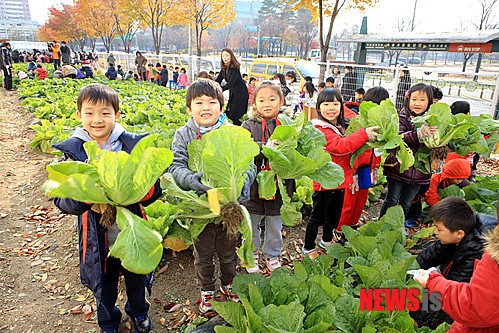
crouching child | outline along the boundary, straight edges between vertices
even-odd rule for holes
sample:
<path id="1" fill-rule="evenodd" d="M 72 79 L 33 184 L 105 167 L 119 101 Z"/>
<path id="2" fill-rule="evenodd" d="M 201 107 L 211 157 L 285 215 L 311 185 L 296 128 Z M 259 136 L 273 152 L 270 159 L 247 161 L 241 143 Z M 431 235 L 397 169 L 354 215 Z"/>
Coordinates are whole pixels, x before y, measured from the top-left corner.
<path id="1" fill-rule="evenodd" d="M 429 217 L 434 221 L 436 241 L 419 253 L 417 260 L 421 268 L 426 270 L 432 267 L 439 267 L 442 276 L 449 280 L 461 282 L 469 282 L 473 274 L 476 260 L 480 260 L 484 251 L 485 240 L 483 236 L 497 225 L 496 217 L 480 213 L 476 214 L 464 199 L 457 197 L 446 197 L 431 207 L 429 211 Z M 411 312 L 411 316 L 417 321 L 420 326 L 427 326 L 434 329 L 444 321 L 452 321 L 443 311 L 431 312 L 416 311 L 418 312 Z"/>

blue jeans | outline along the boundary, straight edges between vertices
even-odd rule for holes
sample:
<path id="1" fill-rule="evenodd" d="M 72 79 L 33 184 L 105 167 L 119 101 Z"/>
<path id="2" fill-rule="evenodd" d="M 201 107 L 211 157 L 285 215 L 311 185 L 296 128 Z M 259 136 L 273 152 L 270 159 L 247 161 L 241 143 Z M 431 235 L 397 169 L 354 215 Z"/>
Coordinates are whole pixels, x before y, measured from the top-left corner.
<path id="1" fill-rule="evenodd" d="M 419 191 L 420 185 L 418 184 L 408 184 L 390 177 L 387 177 L 388 184 L 388 188 L 386 197 L 382 205 L 380 212 L 380 218 L 386 213 L 387 209 L 393 206 L 399 205 L 403 208 L 404 216 L 408 216 L 407 215 L 413 199 Z"/>
<path id="2" fill-rule="evenodd" d="M 269 259 L 279 257 L 282 249 L 283 244 L 282 233 L 282 220 L 281 216 L 277 215 L 278 216 L 265 216 L 265 223 L 263 254 Z M 258 253 L 261 243 L 261 236 L 260 222 L 263 216 L 256 214 L 250 214 L 252 223 L 252 242 L 255 249 L 255 253 Z"/>

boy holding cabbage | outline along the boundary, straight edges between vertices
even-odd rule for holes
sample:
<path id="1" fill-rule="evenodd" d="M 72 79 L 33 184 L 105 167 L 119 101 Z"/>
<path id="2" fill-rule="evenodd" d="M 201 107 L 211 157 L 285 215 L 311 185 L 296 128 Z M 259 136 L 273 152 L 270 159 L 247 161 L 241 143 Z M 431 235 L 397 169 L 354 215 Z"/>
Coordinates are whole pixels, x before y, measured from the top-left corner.
<path id="1" fill-rule="evenodd" d="M 152 273 L 146 275 L 133 273 L 123 267 L 120 259 L 108 256 L 109 249 L 114 243 L 120 231 L 115 222 L 116 212 L 112 205 L 86 203 L 68 198 L 54 198 L 55 205 L 64 212 L 69 214 L 78 215 L 78 226 L 80 265 L 80 275 L 82 283 L 92 290 L 96 299 L 98 324 L 103 332 L 117 332 L 121 319 L 121 312 L 115 305 L 118 293 L 118 280 L 120 273 L 124 275 L 128 301 L 125 306 L 125 311 L 131 318 L 135 332 L 150 332 L 153 327 L 148 316 L 149 304 L 145 296 L 146 287 L 149 292 L 152 285 Z M 80 91 L 77 101 L 77 115 L 82 124 L 82 128 L 78 127 L 72 137 L 53 146 L 63 153 L 65 159 L 84 162 L 89 159 L 83 145 L 87 141 L 95 141 L 103 149 L 114 152 L 122 151 L 130 153 L 133 147 L 147 134 L 137 135 L 129 133 L 117 122 L 120 117 L 118 94 L 111 88 L 102 84 L 90 84 Z M 161 196 L 162 192 L 158 180 L 141 201 L 126 207 L 130 211 L 136 215 L 145 218 L 142 206 L 146 206 L 152 203 Z"/>
<path id="2" fill-rule="evenodd" d="M 193 190 L 200 196 L 206 193 L 211 188 L 202 183 L 203 176 L 201 172 L 196 173 L 189 168 L 189 156 L 188 145 L 195 140 L 200 140 L 205 134 L 222 126 L 230 125 L 226 115 L 222 111 L 224 103 L 223 93 L 220 87 L 215 81 L 208 79 L 199 79 L 189 86 L 186 96 L 186 107 L 191 119 L 182 127 L 177 130 L 173 138 L 172 147 L 174 158 L 169 170 L 177 184 L 184 190 Z M 232 292 L 232 282 L 237 273 L 236 269 L 237 261 L 236 248 L 239 238 L 229 235 L 223 224 L 208 223 L 197 238 L 193 240 L 194 252 L 194 266 L 201 291 L 199 309 L 202 314 L 213 310 L 211 302 L 215 297 L 215 268 L 214 261 L 215 253 L 218 257 L 220 266 L 221 293 L 230 301 L 239 301 L 238 295 Z M 241 203 L 248 202 L 250 194 L 250 187 L 256 177 L 256 170 L 249 168 L 247 177 L 243 186 L 241 195 L 238 200 Z"/>

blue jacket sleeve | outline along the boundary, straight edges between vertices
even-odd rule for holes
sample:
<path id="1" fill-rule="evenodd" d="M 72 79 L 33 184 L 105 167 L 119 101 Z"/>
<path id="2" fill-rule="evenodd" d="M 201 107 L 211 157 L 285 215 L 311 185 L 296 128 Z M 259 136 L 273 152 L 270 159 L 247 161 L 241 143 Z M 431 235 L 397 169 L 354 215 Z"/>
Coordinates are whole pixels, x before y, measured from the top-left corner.
<path id="1" fill-rule="evenodd" d="M 92 207 L 89 204 L 71 199 L 67 198 L 54 198 L 54 202 L 55 206 L 59 208 L 63 213 L 75 215 L 80 215 L 84 213 L 90 209 Z"/>

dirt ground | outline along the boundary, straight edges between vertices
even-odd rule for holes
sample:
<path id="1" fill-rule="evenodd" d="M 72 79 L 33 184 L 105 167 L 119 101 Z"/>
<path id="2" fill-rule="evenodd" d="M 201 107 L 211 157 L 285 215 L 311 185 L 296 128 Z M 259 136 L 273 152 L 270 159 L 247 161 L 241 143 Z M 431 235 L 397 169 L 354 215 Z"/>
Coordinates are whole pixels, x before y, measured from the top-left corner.
<path id="1" fill-rule="evenodd" d="M 34 119 L 21 108 L 16 92 L 6 92 L 3 88 L 0 92 L 0 202 L 0 300 L 0 332 L 99 332 L 94 311 L 95 301 L 91 293 L 80 283 L 77 246 L 76 217 L 61 214 L 42 193 L 41 186 L 46 178 L 45 165 L 54 161 L 54 157 L 29 148 L 33 133 L 29 127 Z M 175 254 L 167 250 L 157 271 L 152 294 L 149 299 L 151 303 L 150 316 L 153 322 L 154 332 L 181 332 L 197 315 L 198 290 L 193 267 L 192 252 L 188 250 Z M 305 229 L 305 225 L 285 230 L 285 244 L 282 257 L 285 264 L 301 258 L 300 249 Z M 379 203 L 374 203 L 363 217 L 376 216 L 379 209 Z M 130 323 L 124 314 L 120 333 L 130 332 Z M 119 307 L 123 309 L 126 296 L 120 284 Z M 497 170 L 497 163 L 492 162 L 492 166 L 485 165 L 486 170 Z"/>
<path id="2" fill-rule="evenodd" d="M 29 127 L 34 119 L 21 108 L 16 92 L 1 90 L 0 95 L 0 185 L 2 189 L 0 196 L 0 300 L 0 332 L 99 332 L 95 313 L 90 311 L 96 306 L 92 294 L 80 283 L 77 244 L 76 217 L 62 214 L 41 191 L 41 186 L 46 179 L 45 166 L 57 158 L 28 148 L 34 132 Z M 166 249 L 163 259 L 157 270 L 152 294 L 149 299 L 151 303 L 150 315 L 155 332 L 179 332 L 197 316 L 198 288 L 196 283 L 191 249 L 176 254 Z M 286 231 L 285 246 L 282 257 L 285 263 L 301 257 L 299 251 L 302 242 L 299 235 L 304 235 L 305 229 L 301 226 Z M 130 323 L 125 314 L 120 332 L 130 332 Z M 123 310 L 126 296 L 121 283 L 120 287 L 119 306 Z"/>

